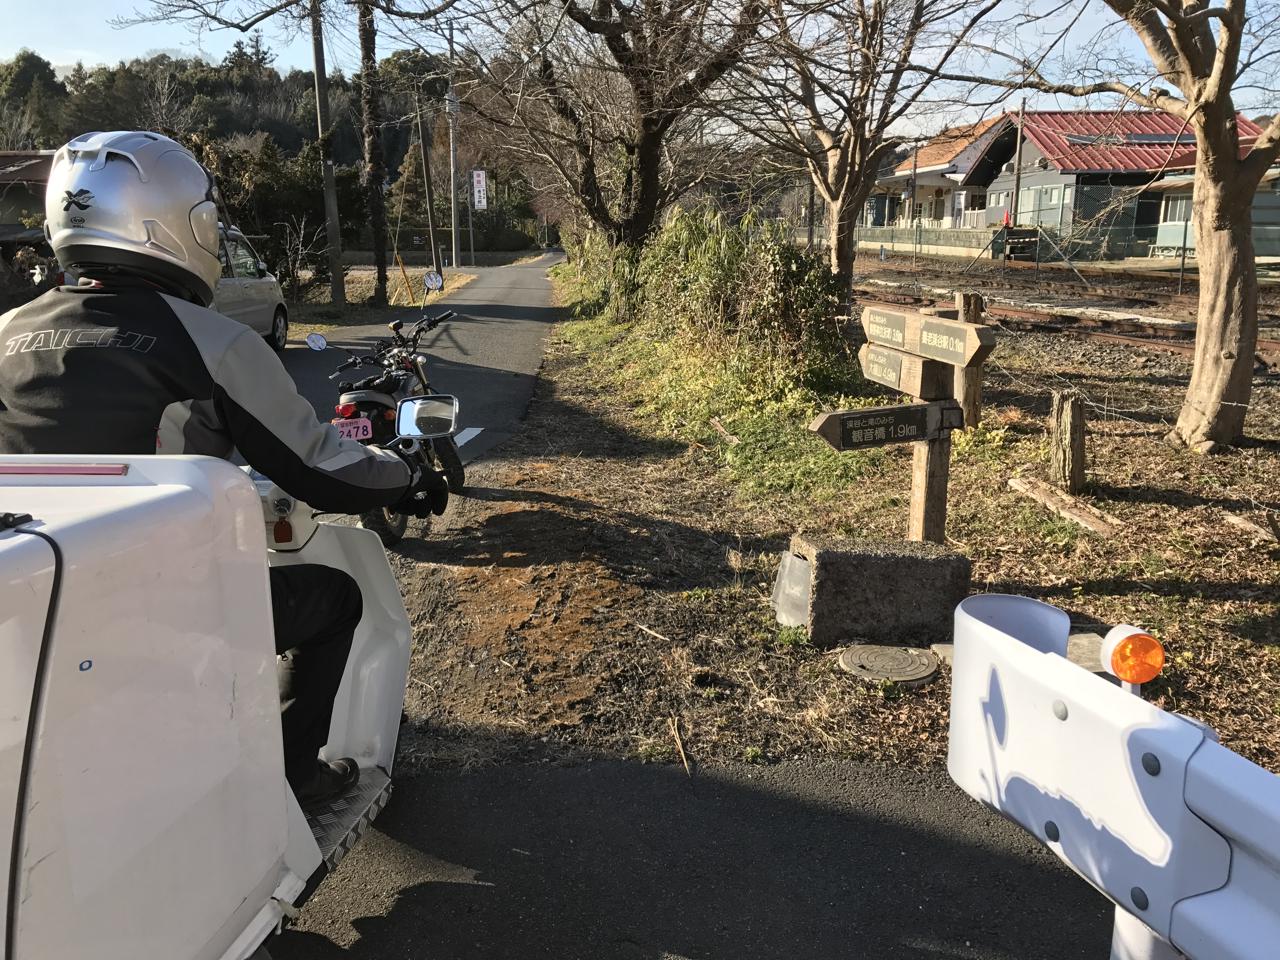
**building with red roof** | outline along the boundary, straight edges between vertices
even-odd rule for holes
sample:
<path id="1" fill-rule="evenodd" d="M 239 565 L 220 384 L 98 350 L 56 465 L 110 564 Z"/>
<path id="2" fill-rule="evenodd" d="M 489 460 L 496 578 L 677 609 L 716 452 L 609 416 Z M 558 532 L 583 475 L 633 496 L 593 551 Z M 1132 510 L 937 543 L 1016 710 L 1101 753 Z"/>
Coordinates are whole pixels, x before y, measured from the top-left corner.
<path id="1" fill-rule="evenodd" d="M 879 223 L 896 220 L 907 221 L 905 200 L 914 185 L 915 200 L 914 216 L 938 226 L 962 226 L 966 210 L 981 216 L 985 198 L 985 191 L 959 190 L 957 186 L 989 144 L 992 131 L 1005 119 L 1003 115 L 948 128 L 905 156 L 888 172 L 878 178 L 874 196 L 869 203 L 872 222 Z"/>
<path id="2" fill-rule="evenodd" d="M 935 229 L 974 228 L 989 231 L 1006 223 L 1024 228 L 1038 226 L 1055 233 L 1074 256 L 1108 257 L 1170 252 L 1174 237 L 1180 252 L 1184 233 L 1188 237 L 1196 146 L 1194 133 L 1183 121 L 1163 112 L 1130 109 L 1102 111 L 1029 111 L 1022 115 L 1008 113 L 973 124 L 949 129 L 910 154 L 877 182 L 876 194 L 868 204 L 866 225 L 887 224 Z M 1280 254 L 1280 177 L 1266 177 L 1254 205 L 1259 254 Z M 1263 130 L 1241 114 L 1237 119 L 1242 154 L 1248 151 Z M 1014 170 L 1021 138 L 1021 170 Z"/>
<path id="3" fill-rule="evenodd" d="M 1188 173 L 1195 165 L 1196 145 L 1193 131 L 1182 121 L 1166 113 L 1133 109 L 1117 111 L 1028 111 L 1022 121 L 1021 171 L 1015 170 L 1020 117 L 1011 113 L 1002 118 L 961 184 L 970 189 L 986 187 L 986 225 L 1040 226 L 1098 248 L 1094 255 L 1119 256 L 1142 254 L 1154 244 L 1162 218 L 1169 213 L 1160 193 L 1149 188 L 1167 176 Z M 1247 151 L 1262 131 L 1255 123 L 1240 115 L 1237 120 L 1242 151 Z"/>

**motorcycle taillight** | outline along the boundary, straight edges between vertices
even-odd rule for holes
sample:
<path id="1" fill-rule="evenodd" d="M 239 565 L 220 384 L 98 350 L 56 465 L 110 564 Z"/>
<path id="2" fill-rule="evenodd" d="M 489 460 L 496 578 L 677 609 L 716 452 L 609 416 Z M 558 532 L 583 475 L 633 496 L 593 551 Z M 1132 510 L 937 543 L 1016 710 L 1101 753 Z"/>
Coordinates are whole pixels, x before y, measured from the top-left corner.
<path id="1" fill-rule="evenodd" d="M 334 406 L 335 411 L 340 417 L 349 418 L 355 416 L 358 411 L 356 403 L 341 403 Z"/>
<path id="2" fill-rule="evenodd" d="M 384 419 L 390 421 L 394 421 L 397 417 L 397 411 L 394 409 L 388 409 L 383 412 Z"/>

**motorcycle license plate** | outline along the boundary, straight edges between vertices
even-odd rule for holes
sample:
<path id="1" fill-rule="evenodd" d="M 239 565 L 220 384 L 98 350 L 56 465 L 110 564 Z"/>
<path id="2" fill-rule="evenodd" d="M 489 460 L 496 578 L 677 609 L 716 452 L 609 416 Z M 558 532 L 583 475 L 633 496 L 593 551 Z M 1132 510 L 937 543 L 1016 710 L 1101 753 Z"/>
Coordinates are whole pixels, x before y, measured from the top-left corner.
<path id="1" fill-rule="evenodd" d="M 366 417 L 346 419 L 335 419 L 331 421 L 337 428 L 342 437 L 354 440 L 364 440 L 372 438 L 373 433 L 371 421 Z"/>

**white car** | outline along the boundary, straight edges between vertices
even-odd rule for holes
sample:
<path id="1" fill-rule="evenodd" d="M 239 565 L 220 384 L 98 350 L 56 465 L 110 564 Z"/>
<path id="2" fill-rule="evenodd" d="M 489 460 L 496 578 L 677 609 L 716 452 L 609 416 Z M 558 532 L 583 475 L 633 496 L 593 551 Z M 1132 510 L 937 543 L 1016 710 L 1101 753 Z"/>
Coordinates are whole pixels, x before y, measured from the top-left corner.
<path id="1" fill-rule="evenodd" d="M 242 234 L 235 227 L 222 233 L 224 243 L 220 256 L 223 272 L 216 285 L 212 308 L 223 315 L 247 325 L 264 336 L 274 349 L 281 351 L 285 348 L 288 336 L 288 314 L 278 282 Z"/>

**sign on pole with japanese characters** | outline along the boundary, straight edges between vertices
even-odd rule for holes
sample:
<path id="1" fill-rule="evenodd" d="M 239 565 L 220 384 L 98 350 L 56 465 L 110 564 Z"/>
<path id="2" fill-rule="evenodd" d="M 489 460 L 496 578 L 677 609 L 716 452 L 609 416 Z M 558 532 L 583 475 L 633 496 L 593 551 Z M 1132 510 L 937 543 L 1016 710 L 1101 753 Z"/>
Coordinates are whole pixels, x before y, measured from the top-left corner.
<path id="1" fill-rule="evenodd" d="M 945 431 L 964 427 L 961 408 L 952 399 L 927 403 L 878 407 L 826 413 L 819 415 L 808 428 L 822 437 L 837 450 L 849 450 L 895 443 L 938 439 Z"/>
<path id="2" fill-rule="evenodd" d="M 966 410 L 954 399 L 957 383 L 963 383 L 962 397 L 979 396 L 981 365 L 996 347 L 995 331 L 969 320 L 981 316 L 981 300 L 968 293 L 957 296 L 957 313 L 966 315 L 966 321 L 887 304 L 865 303 L 860 320 L 867 337 L 858 354 L 864 378 L 915 397 L 916 403 L 824 413 L 815 419 L 809 427 L 837 450 L 849 451 L 901 442 L 913 442 L 913 477 L 908 529 L 909 540 L 944 543 L 951 430 L 965 428 Z"/>
<path id="3" fill-rule="evenodd" d="M 487 186 L 486 171 L 482 170 L 473 170 L 472 174 L 473 180 L 473 208 L 476 210 L 487 210 Z"/>

